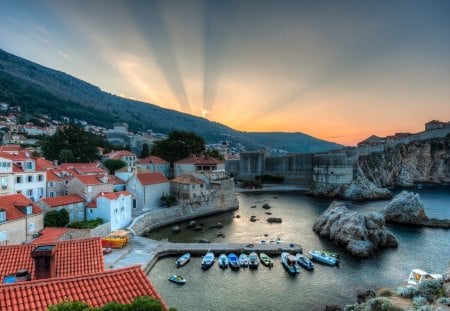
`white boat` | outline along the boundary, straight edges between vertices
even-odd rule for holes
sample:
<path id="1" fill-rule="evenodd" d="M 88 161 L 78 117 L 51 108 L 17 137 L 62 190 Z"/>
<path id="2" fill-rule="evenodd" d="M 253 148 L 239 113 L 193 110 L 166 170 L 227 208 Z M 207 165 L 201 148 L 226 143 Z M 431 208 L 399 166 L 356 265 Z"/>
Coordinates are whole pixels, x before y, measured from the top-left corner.
<path id="1" fill-rule="evenodd" d="M 249 264 L 248 257 L 246 254 L 242 253 L 241 255 L 240 253 L 239 260 L 239 265 L 242 267 L 248 267 Z"/>
<path id="2" fill-rule="evenodd" d="M 431 274 L 419 269 L 413 269 L 410 274 L 408 279 L 407 282 L 408 285 L 412 285 L 414 286 L 419 284 L 425 280 L 437 280 L 442 278 L 442 274 Z"/>
<path id="3" fill-rule="evenodd" d="M 228 256 L 228 260 L 230 268 L 235 269 L 239 269 L 239 267 L 238 256 L 236 254 L 232 253 L 231 252 Z"/>
<path id="4" fill-rule="evenodd" d="M 304 255 L 300 253 L 296 254 L 297 263 L 302 266 L 308 270 L 314 270 L 314 266 L 312 262 Z"/>
<path id="5" fill-rule="evenodd" d="M 249 262 L 249 268 L 253 269 L 257 269 L 259 264 L 259 261 L 258 256 L 256 252 L 251 252 L 248 258 Z"/>
<path id="6" fill-rule="evenodd" d="M 177 269 L 178 267 L 182 267 L 183 266 L 189 262 L 191 256 L 190 253 L 186 253 L 184 254 L 176 260 L 176 265 Z"/>
<path id="7" fill-rule="evenodd" d="M 288 271 L 290 274 L 294 275 L 298 274 L 300 270 L 298 265 L 297 264 L 297 258 L 294 256 L 286 252 L 282 252 L 281 255 L 281 261 L 283 265 Z"/>
<path id="8" fill-rule="evenodd" d="M 312 251 L 309 252 L 309 253 L 313 258 L 314 259 L 320 262 L 330 265 L 336 265 L 340 262 L 339 261 L 336 257 L 331 256 L 324 252 L 316 250 Z"/>
<path id="9" fill-rule="evenodd" d="M 210 252 L 206 253 L 202 260 L 202 269 L 207 269 L 211 267 L 214 264 L 215 260 L 214 253 Z"/>
<path id="10" fill-rule="evenodd" d="M 185 284 L 186 282 L 185 278 L 180 275 L 176 275 L 174 274 L 169 276 L 169 280 L 175 283 L 180 284 Z"/>
<path id="11" fill-rule="evenodd" d="M 229 262 L 226 254 L 222 254 L 219 256 L 218 263 L 219 267 L 222 268 L 227 268 L 229 264 Z"/>

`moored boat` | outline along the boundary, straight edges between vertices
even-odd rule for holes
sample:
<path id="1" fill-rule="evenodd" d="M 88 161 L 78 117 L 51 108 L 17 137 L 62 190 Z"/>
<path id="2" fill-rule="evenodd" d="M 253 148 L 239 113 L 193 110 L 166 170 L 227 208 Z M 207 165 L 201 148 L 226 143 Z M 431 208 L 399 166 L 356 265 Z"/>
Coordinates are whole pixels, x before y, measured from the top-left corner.
<path id="1" fill-rule="evenodd" d="M 222 254 L 219 256 L 218 263 L 219 267 L 222 268 L 227 268 L 229 264 L 229 262 L 226 254 Z"/>
<path id="2" fill-rule="evenodd" d="M 251 252 L 248 258 L 249 260 L 249 268 L 253 269 L 257 269 L 259 264 L 259 261 L 258 256 L 256 252 Z"/>
<path id="3" fill-rule="evenodd" d="M 207 269 L 211 267 L 214 263 L 215 259 L 214 254 L 215 253 L 210 252 L 206 253 L 202 260 L 202 269 Z"/>
<path id="4" fill-rule="evenodd" d="M 169 281 L 171 281 L 178 284 L 185 284 L 186 282 L 185 278 L 180 275 L 176 275 L 174 274 L 169 276 Z"/>
<path id="5" fill-rule="evenodd" d="M 273 259 L 272 261 L 271 257 L 264 253 L 260 253 L 259 256 L 262 264 L 266 266 L 271 267 L 273 266 Z"/>
<path id="6" fill-rule="evenodd" d="M 295 275 L 299 273 L 299 267 L 297 264 L 297 258 L 287 252 L 282 252 L 281 255 L 281 261 L 283 265 L 288 271 L 290 274 Z"/>
<path id="7" fill-rule="evenodd" d="M 228 256 L 228 261 L 230 268 L 235 269 L 239 269 L 239 267 L 238 256 L 236 254 L 232 253 L 231 252 Z"/>
<path id="8" fill-rule="evenodd" d="M 190 253 L 185 253 L 176 260 L 176 267 L 179 268 L 177 267 L 181 267 L 183 266 L 189 262 L 191 256 Z"/>
<path id="9" fill-rule="evenodd" d="M 314 250 L 315 251 L 310 251 L 309 253 L 313 258 L 314 259 L 320 262 L 330 265 L 336 265 L 340 262 L 339 261 L 337 258 L 333 257 L 322 251 Z"/>
<path id="10" fill-rule="evenodd" d="M 314 266 L 312 262 L 304 255 L 300 253 L 299 253 L 297 254 L 296 255 L 297 263 L 305 268 L 305 269 L 310 270 L 314 270 Z"/>
<path id="11" fill-rule="evenodd" d="M 240 253 L 239 260 L 239 265 L 242 267 L 248 267 L 249 264 L 248 257 L 246 254 L 242 253 L 241 255 Z"/>

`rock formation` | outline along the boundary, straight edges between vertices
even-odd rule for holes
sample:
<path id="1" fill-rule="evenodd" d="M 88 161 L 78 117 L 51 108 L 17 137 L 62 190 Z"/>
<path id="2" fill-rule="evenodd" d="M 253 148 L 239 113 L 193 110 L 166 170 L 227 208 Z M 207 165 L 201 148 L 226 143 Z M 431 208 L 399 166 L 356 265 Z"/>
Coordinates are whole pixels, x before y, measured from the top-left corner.
<path id="1" fill-rule="evenodd" d="M 397 247 L 398 245 L 395 237 L 385 229 L 385 223 L 383 215 L 377 212 L 373 212 L 366 216 L 362 214 L 352 211 L 346 208 L 345 203 L 339 202 L 332 202 L 328 208 L 316 221 L 314 225 L 313 230 L 321 236 L 332 240 L 335 244 L 345 248 L 354 256 L 363 258 L 370 257 L 377 251 L 383 248 L 390 247 Z"/>
<path id="2" fill-rule="evenodd" d="M 437 227 L 450 228 L 450 220 L 431 219 L 425 214 L 423 203 L 421 202 L 419 194 L 415 194 L 412 192 L 403 191 L 397 195 L 384 207 L 383 212 L 386 222 L 393 223 L 422 226 Z"/>
<path id="3" fill-rule="evenodd" d="M 392 148 L 388 148 L 383 152 L 373 153 L 367 156 L 359 156 L 359 165 L 366 177 L 380 187 L 411 186 L 418 183 L 450 183 L 450 136 L 443 138 L 437 138 L 421 141 L 412 142 L 408 144 L 399 144 Z"/>

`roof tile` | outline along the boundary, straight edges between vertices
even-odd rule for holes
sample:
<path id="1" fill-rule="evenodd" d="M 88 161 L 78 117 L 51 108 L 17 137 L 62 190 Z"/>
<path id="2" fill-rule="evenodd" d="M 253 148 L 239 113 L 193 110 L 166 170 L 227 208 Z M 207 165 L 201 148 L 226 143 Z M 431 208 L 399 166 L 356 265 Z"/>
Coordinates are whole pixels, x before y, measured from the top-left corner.
<path id="1" fill-rule="evenodd" d="M 168 183 L 169 181 L 164 175 L 158 172 L 145 172 L 141 173 L 137 173 L 137 178 L 142 185 L 159 184 L 164 183 Z"/>
<path id="2" fill-rule="evenodd" d="M 72 204 L 84 202 L 83 198 L 75 194 L 71 194 L 73 195 L 60 196 L 45 198 L 41 200 L 47 204 L 51 207 L 57 207 Z"/>

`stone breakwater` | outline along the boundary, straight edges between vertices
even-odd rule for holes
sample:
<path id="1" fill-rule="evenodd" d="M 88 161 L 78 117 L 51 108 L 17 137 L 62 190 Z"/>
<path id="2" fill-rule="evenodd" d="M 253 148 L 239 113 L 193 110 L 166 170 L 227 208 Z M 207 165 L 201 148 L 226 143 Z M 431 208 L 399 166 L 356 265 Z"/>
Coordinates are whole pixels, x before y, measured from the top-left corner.
<path id="1" fill-rule="evenodd" d="M 378 251 L 384 248 L 391 247 L 397 247 L 398 243 L 394 235 L 385 229 L 385 221 L 382 213 L 373 212 L 367 215 L 363 215 L 359 213 L 350 210 L 346 208 L 345 203 L 341 202 L 332 202 L 328 208 L 316 221 L 313 227 L 313 231 L 317 232 L 321 237 L 325 237 L 331 240 L 337 245 L 343 247 L 354 256 L 364 258 L 371 257 Z"/>

